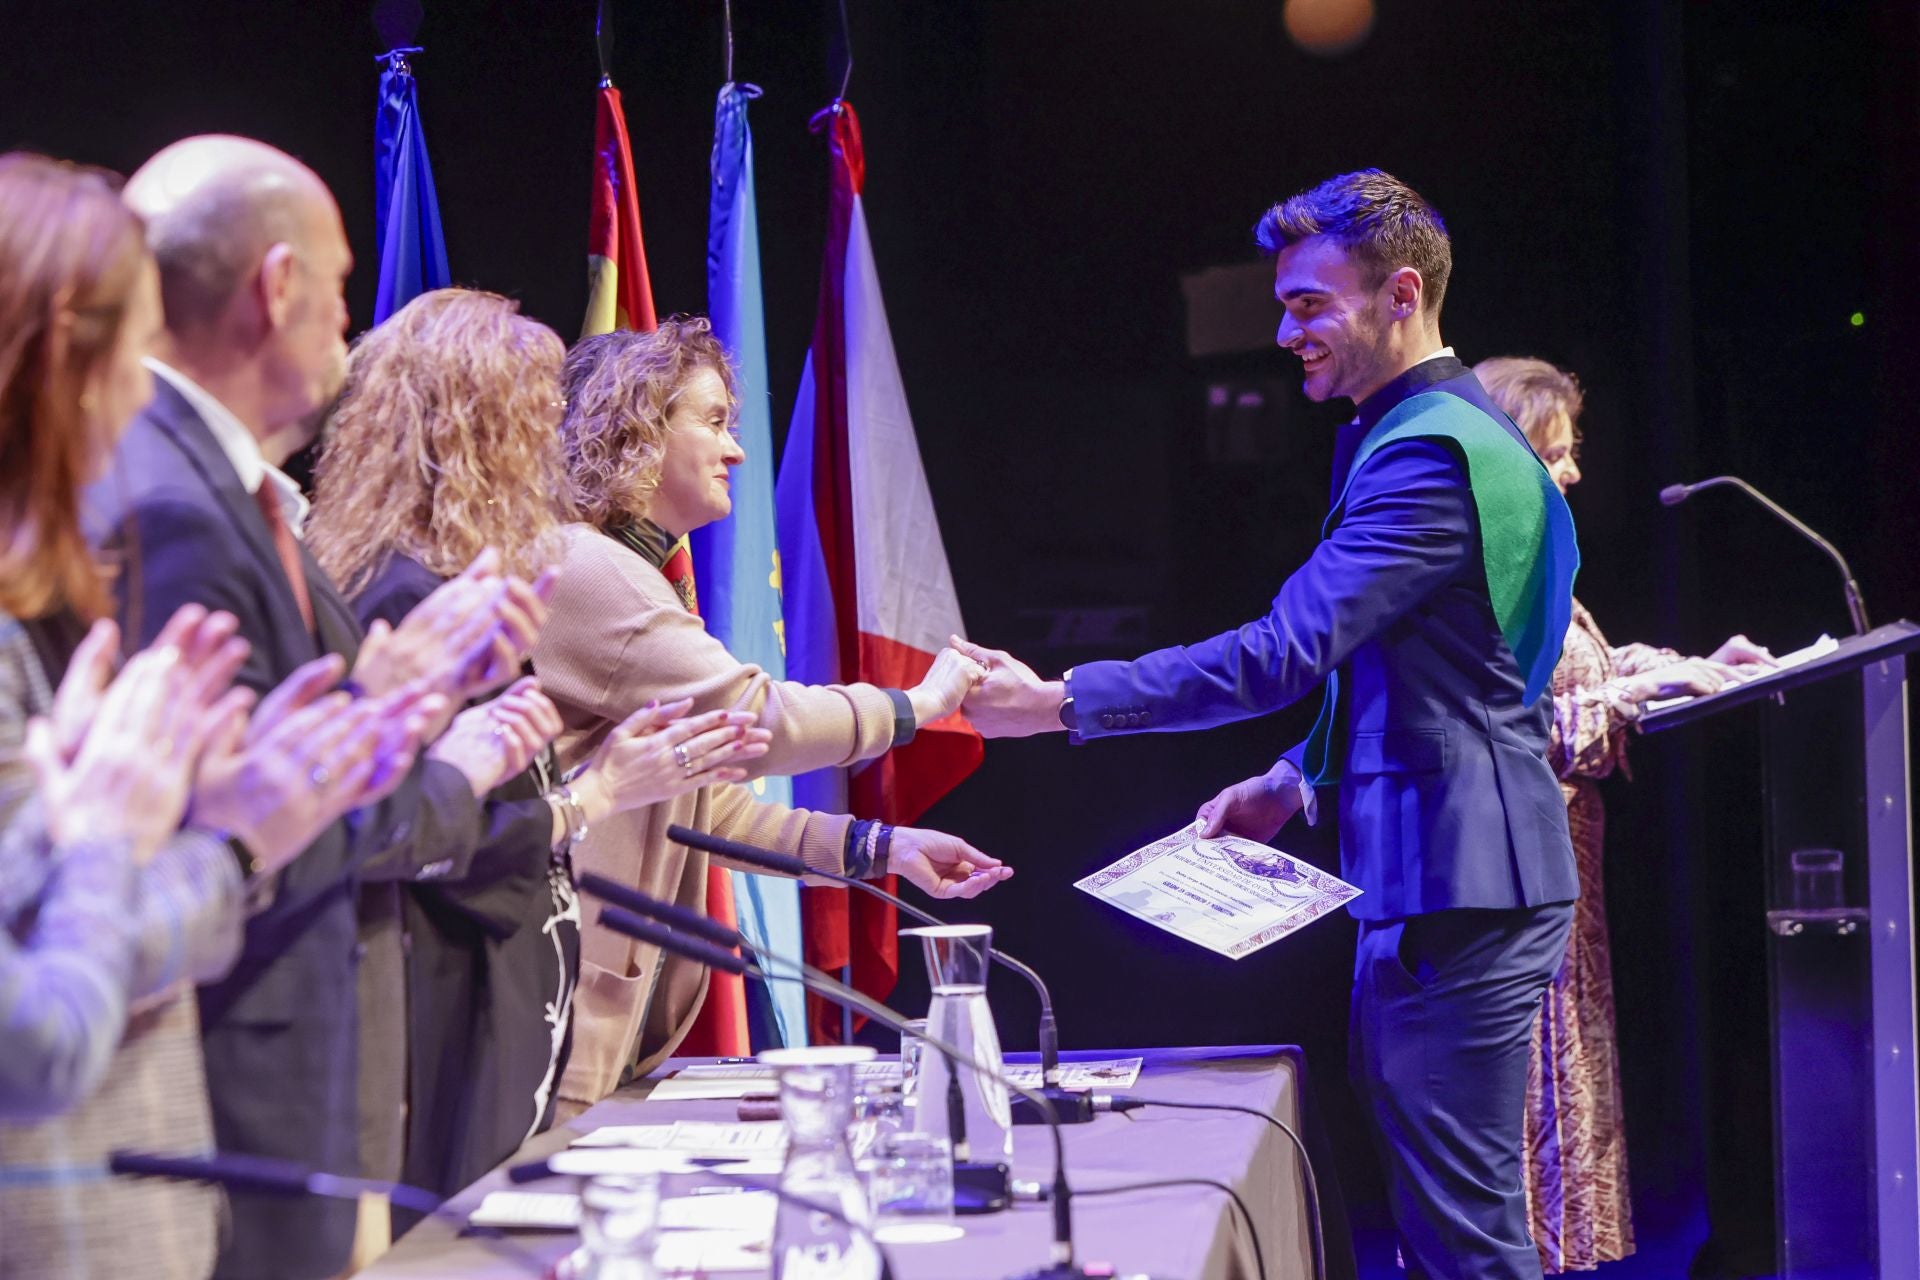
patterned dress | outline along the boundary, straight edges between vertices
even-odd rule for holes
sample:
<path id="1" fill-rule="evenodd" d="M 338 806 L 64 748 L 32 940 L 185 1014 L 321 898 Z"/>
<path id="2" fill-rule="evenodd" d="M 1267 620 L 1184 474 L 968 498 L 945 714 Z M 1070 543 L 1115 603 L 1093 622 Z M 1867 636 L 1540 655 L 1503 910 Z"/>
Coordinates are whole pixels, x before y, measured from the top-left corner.
<path id="1" fill-rule="evenodd" d="M 1627 777 L 1625 741 L 1641 710 L 1624 688 L 1626 679 L 1681 659 L 1676 652 L 1640 645 L 1612 648 L 1586 609 L 1576 601 L 1563 653 L 1552 678 L 1553 720 L 1548 759 L 1561 779 L 1581 887 L 1566 962 L 1545 993 L 1530 1056 L 1526 1116 L 1526 1174 L 1530 1228 L 1547 1273 L 1593 1269 L 1601 1262 L 1620 1259 L 1634 1251 L 1603 875 L 1604 811 L 1598 781 L 1618 769 Z"/>

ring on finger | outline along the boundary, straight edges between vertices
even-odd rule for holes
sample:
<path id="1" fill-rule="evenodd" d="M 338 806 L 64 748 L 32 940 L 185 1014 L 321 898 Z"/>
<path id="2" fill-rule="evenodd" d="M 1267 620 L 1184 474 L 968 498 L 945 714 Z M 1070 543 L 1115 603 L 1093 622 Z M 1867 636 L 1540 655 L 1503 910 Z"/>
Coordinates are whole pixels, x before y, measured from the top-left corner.
<path id="1" fill-rule="evenodd" d="M 685 775 L 691 776 L 693 772 L 693 762 L 684 744 L 677 744 L 672 747 L 672 753 L 676 761 L 682 769 Z"/>
<path id="2" fill-rule="evenodd" d="M 325 788 L 331 780 L 331 775 L 324 765 L 316 764 L 309 770 L 309 780 L 315 788 Z"/>

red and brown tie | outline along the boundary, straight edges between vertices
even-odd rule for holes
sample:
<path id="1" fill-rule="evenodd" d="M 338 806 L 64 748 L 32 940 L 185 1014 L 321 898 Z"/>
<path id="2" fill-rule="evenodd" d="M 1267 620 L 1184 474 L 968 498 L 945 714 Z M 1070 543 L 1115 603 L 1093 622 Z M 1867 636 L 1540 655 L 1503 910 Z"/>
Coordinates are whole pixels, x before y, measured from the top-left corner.
<path id="1" fill-rule="evenodd" d="M 256 501 L 273 541 L 275 549 L 309 635 L 314 632 L 314 616 L 299 546 L 281 511 L 278 493 L 271 482 L 264 480 L 255 493 Z"/>

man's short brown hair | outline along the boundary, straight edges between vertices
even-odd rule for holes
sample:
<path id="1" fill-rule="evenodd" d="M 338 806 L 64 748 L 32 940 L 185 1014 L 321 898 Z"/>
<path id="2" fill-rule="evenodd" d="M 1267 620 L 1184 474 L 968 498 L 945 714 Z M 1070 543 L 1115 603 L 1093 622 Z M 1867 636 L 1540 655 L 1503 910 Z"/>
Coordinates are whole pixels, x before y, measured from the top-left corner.
<path id="1" fill-rule="evenodd" d="M 1439 314 L 1451 271 L 1451 242 L 1440 214 L 1408 185 L 1381 170 L 1369 169 L 1333 177 L 1270 208 L 1255 227 L 1255 237 L 1262 250 L 1273 255 L 1294 244 L 1319 235 L 1336 239 L 1351 258 L 1371 270 L 1375 287 L 1400 267 L 1413 267 L 1424 281 L 1422 308 L 1434 317 Z"/>

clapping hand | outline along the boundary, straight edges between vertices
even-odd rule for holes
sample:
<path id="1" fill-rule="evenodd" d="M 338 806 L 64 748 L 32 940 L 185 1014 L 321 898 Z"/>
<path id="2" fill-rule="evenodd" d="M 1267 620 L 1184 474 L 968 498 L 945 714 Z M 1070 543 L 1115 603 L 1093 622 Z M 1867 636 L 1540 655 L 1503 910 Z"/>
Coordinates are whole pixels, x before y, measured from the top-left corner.
<path id="1" fill-rule="evenodd" d="M 120 632 L 112 621 L 97 622 L 74 656 L 48 716 L 34 719 L 27 730 L 26 755 L 36 774 L 50 835 L 55 841 L 126 840 L 136 862 L 147 863 L 178 827 L 184 814 L 194 773 L 207 738 L 252 704 L 250 691 L 229 691 L 232 679 L 249 651 L 232 616 L 189 604 L 177 611 L 150 646 L 131 657 L 116 677 L 111 672 Z"/>
<path id="2" fill-rule="evenodd" d="M 685 700 L 643 708 L 613 729 L 571 785 L 590 826 L 606 815 L 644 807 L 711 784 L 740 782 L 747 777 L 744 763 L 768 753 L 772 732 L 754 726 L 754 715 L 739 711 L 714 711 L 682 719 L 693 700 Z"/>
<path id="3" fill-rule="evenodd" d="M 496 699 L 458 713 L 448 731 L 428 749 L 430 757 L 458 768 L 467 778 L 476 797 L 482 797 L 508 779 L 528 768 L 537 754 L 561 732 L 563 725 L 559 712 L 530 676 L 517 681 Z"/>
<path id="4" fill-rule="evenodd" d="M 393 627 L 377 621 L 368 630 L 352 675 L 365 691 L 381 695 L 419 681 L 459 706 L 517 676 L 544 625 L 556 575 L 550 569 L 531 583 L 501 572 L 499 553 L 489 547 L 460 574 L 438 588 Z"/>
<path id="5" fill-rule="evenodd" d="M 227 833 L 248 848 L 263 875 L 280 871 L 343 814 L 386 798 L 411 769 L 426 729 L 441 716 L 445 699 L 413 688 L 382 696 L 354 700 L 346 692 L 330 692 L 345 668 L 339 657 L 330 655 L 305 664 L 261 701 L 252 718 L 230 716 L 210 737 L 195 782 L 187 822 Z"/>
<path id="6" fill-rule="evenodd" d="M 896 827 L 891 836 L 889 859 L 890 870 L 908 881 L 936 899 L 973 898 L 1013 875 L 1013 870 L 999 860 L 985 854 L 958 837 L 928 829 Z"/>
<path id="7" fill-rule="evenodd" d="M 1062 682 L 1041 680 L 1031 668 L 1006 652 L 971 643 L 955 635 L 949 639 L 953 649 L 985 670 L 985 674 L 967 695 L 961 709 L 976 729 L 986 738 L 1023 737 L 1042 732 L 1063 730 L 1059 711 L 1065 695 Z"/>

